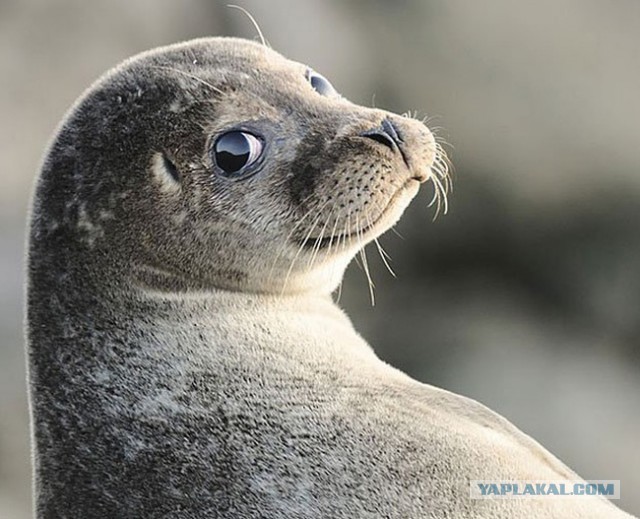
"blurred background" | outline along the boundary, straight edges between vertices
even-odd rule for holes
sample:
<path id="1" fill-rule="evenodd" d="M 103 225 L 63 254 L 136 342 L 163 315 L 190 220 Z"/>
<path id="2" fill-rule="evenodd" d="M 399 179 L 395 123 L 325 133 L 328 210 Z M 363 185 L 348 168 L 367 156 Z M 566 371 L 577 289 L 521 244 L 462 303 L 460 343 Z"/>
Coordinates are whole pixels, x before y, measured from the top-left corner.
<path id="1" fill-rule="evenodd" d="M 587 479 L 621 479 L 622 508 L 640 515 L 640 229 L 640 3 L 635 0 L 539 0 L 534 2 L 443 0 L 251 0 L 233 0 L 254 14 L 271 46 L 289 57 L 308 64 L 329 78 L 341 93 L 357 103 L 428 116 L 447 147 L 456 170 L 449 214 L 434 221 L 428 188 L 418 196 L 397 228 L 382 239 L 398 278 L 389 276 L 371 245 L 368 249 L 376 291 L 376 306 L 371 306 L 365 276 L 355 263 L 350 268 L 339 301 L 380 356 L 418 379 L 475 398 L 499 412 L 543 444 Z M 116 0 L 85 2 L 81 0 L 0 0 L 0 154 L 3 171 L 0 195 L 0 519 L 24 519 L 31 514 L 28 425 L 23 346 L 23 243 L 30 190 L 47 140 L 70 104 L 97 76 L 129 55 L 160 45 L 205 35 L 230 35 L 256 39 L 256 32 L 242 12 L 225 7 L 229 0 Z"/>

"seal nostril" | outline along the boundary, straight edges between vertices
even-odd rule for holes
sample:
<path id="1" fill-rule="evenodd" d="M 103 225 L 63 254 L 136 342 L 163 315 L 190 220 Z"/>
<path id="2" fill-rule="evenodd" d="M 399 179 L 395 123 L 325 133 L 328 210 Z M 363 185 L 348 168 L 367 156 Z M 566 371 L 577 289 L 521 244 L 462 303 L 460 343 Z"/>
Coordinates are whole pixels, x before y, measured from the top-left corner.
<path id="1" fill-rule="evenodd" d="M 394 150 L 399 149 L 403 142 L 396 128 L 389 118 L 385 118 L 382 122 L 380 126 L 372 130 L 368 130 L 360 135 L 371 139 Z"/>
<path id="2" fill-rule="evenodd" d="M 403 140 L 398 132 L 397 128 L 387 116 L 382 123 L 382 127 L 387 135 L 392 139 L 395 144 L 399 147 Z"/>
<path id="3" fill-rule="evenodd" d="M 383 132 L 376 131 L 367 132 L 362 134 L 362 136 L 366 137 L 388 147 L 393 150 L 395 147 L 394 141 L 387 135 Z"/>
<path id="4" fill-rule="evenodd" d="M 387 117 L 382 122 L 379 127 L 364 132 L 359 135 L 373 140 L 389 148 L 393 151 L 398 151 L 402 156 L 403 160 L 407 166 L 409 166 L 409 162 L 405 153 L 404 146 L 404 141 L 391 119 Z"/>

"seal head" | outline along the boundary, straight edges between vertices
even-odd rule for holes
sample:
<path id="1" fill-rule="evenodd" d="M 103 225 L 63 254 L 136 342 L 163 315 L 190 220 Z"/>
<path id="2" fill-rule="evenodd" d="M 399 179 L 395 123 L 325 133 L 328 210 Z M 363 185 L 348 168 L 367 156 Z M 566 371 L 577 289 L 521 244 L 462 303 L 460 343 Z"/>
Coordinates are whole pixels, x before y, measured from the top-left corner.
<path id="1" fill-rule="evenodd" d="M 34 223 L 35 248 L 39 240 L 55 240 L 65 246 L 43 247 L 41 251 L 63 250 L 65 255 L 101 258 L 85 270 L 90 277 L 108 278 L 110 285 L 140 283 L 153 290 L 204 290 L 215 288 L 264 293 L 331 291 L 336 287 L 350 258 L 365 244 L 395 223 L 424 180 L 437 179 L 438 150 L 433 136 L 424 124 L 413 119 L 355 105 L 340 96 L 326 78 L 304 65 L 287 60 L 269 48 L 245 40 L 213 38 L 176 45 L 137 56 L 106 75 L 83 96 L 69 114 L 47 156 L 37 193 Z"/>

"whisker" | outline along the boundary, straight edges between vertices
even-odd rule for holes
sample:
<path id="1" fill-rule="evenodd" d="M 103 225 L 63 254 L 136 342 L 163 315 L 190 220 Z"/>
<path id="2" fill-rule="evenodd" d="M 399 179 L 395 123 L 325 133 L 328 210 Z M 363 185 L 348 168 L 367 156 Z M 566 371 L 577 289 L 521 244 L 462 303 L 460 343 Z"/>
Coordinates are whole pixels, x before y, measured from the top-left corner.
<path id="1" fill-rule="evenodd" d="M 311 237 L 312 232 L 322 216 L 321 210 L 324 206 L 320 208 L 319 213 L 315 219 L 307 234 L 305 238 L 299 247 L 297 252 L 292 260 L 284 280 L 283 286 L 282 290 L 281 295 L 283 295 L 286 289 L 287 283 L 294 266 L 299 256 L 305 248 L 306 244 Z"/>
<path id="2" fill-rule="evenodd" d="M 345 249 L 351 246 L 354 239 L 353 233 L 352 230 L 351 218 L 351 214 L 350 213 L 347 217 L 347 223 L 346 228 L 344 232 L 345 238 Z"/>
<path id="3" fill-rule="evenodd" d="M 442 207 L 444 207 L 443 215 L 448 213 L 448 205 L 447 194 L 453 190 L 452 174 L 452 164 L 446 152 L 443 147 L 443 144 L 453 148 L 439 133 L 445 129 L 440 126 L 431 126 L 431 123 L 439 118 L 439 116 L 428 116 L 418 119 L 418 115 L 417 110 L 412 116 L 410 111 L 404 114 L 408 114 L 413 118 L 428 126 L 435 138 L 435 158 L 432 167 L 432 171 L 436 174 L 431 179 L 434 184 L 434 196 L 428 205 L 430 207 L 437 202 L 436 212 L 434 219 L 439 215 Z M 435 178 L 436 175 L 439 179 Z"/>
<path id="4" fill-rule="evenodd" d="M 391 257 L 386 252 L 379 242 L 378 237 L 374 237 L 373 241 L 379 254 L 381 259 L 387 270 L 394 278 L 398 278 L 391 267 L 390 264 Z M 372 223 L 369 215 L 365 215 L 367 223 L 367 228 L 372 229 Z"/>
<path id="5" fill-rule="evenodd" d="M 445 180 L 447 186 L 449 191 L 453 191 L 452 171 L 453 167 L 451 162 L 446 152 L 443 147 L 440 143 L 436 142 L 436 160 L 434 164 L 434 168 L 438 175 Z"/>
<path id="6" fill-rule="evenodd" d="M 347 237 L 346 233 L 343 232 L 339 234 L 336 246 L 336 249 L 341 251 L 346 249 L 346 245 Z M 336 303 L 339 303 L 341 298 L 344 278 L 341 278 L 338 288 L 338 294 L 336 299 Z M 347 218 L 347 224 L 345 228 L 348 228 L 348 223 L 349 215 Z"/>
<path id="7" fill-rule="evenodd" d="M 397 236 L 401 239 L 403 240 L 407 240 L 406 239 L 393 225 L 390 230 Z"/>
<path id="8" fill-rule="evenodd" d="M 333 241 L 336 236 L 336 231 L 339 219 L 336 216 L 333 228 L 331 232 L 331 235 L 327 251 L 326 251 L 324 256 L 329 257 L 333 243 Z M 333 213 L 337 205 L 337 201 L 335 201 L 329 213 L 329 216 L 328 221 L 332 219 L 333 217 Z"/>
<path id="9" fill-rule="evenodd" d="M 428 205 L 428 207 L 432 207 L 435 202 L 438 201 L 439 197 L 439 193 L 436 185 L 432 183 L 432 186 L 434 190 L 434 192 L 433 196 Z"/>
<path id="10" fill-rule="evenodd" d="M 304 213 L 299 219 L 283 241 L 282 242 L 279 247 L 275 258 L 274 259 L 270 268 L 268 278 L 267 277 L 268 282 L 272 282 L 272 277 L 274 273 L 276 265 L 278 261 L 289 244 L 289 241 L 293 235 L 304 222 L 306 218 L 316 210 L 316 207 L 312 207 Z M 309 200 L 314 194 L 310 194 L 301 201 L 301 205 L 302 204 Z"/>
<path id="11" fill-rule="evenodd" d="M 338 287 L 338 291 L 337 296 L 335 302 L 337 305 L 340 301 L 342 292 L 343 283 L 343 279 L 341 279 L 339 284 Z"/>
<path id="12" fill-rule="evenodd" d="M 258 34 L 260 39 L 263 46 L 270 48 L 270 46 L 267 42 L 258 24 L 255 19 L 247 10 L 240 6 L 231 4 L 228 4 L 227 7 L 236 9 L 240 11 L 246 15 L 252 23 Z"/>
<path id="13" fill-rule="evenodd" d="M 390 258 L 388 254 L 384 250 L 379 242 L 377 237 L 373 239 L 383 263 L 391 275 L 395 278 L 397 278 L 396 274 L 391 267 L 388 261 Z"/>
<path id="14" fill-rule="evenodd" d="M 437 217 L 440 211 L 441 201 L 444 208 L 443 214 L 447 214 L 448 210 L 448 199 L 447 194 L 439 178 L 435 175 L 431 176 L 431 180 L 436 187 L 439 193 L 437 209 L 436 214 L 434 218 Z"/>
<path id="15" fill-rule="evenodd" d="M 374 290 L 375 286 L 371 277 L 366 254 L 366 247 L 362 247 L 359 252 L 360 258 L 361 256 L 364 271 L 367 278 L 369 290 L 370 297 L 372 306 L 375 306 L 375 299 Z"/>
<path id="16" fill-rule="evenodd" d="M 325 223 L 321 231 L 320 230 L 320 235 L 316 238 L 308 264 L 308 268 L 312 268 L 318 254 L 323 237 L 329 222 L 329 219 L 326 219 Z"/>
<path id="17" fill-rule="evenodd" d="M 337 206 L 338 201 L 334 201 L 334 202 L 329 212 L 327 220 L 328 221 L 334 220 L 334 224 L 330 234 L 329 244 L 327 248 L 324 252 L 324 259 L 327 260 L 330 256 L 334 241 L 334 238 L 336 238 L 336 231 L 339 219 L 338 217 L 334 218 L 334 212 Z M 330 262 L 331 268 L 331 279 L 333 279 L 335 273 L 336 265 L 336 261 Z"/>
<path id="18" fill-rule="evenodd" d="M 441 184 L 437 181 L 438 176 L 432 175 L 429 179 L 433 188 L 433 197 L 429 203 L 428 207 L 431 207 L 435 201 L 436 205 L 436 210 L 432 221 L 435 221 L 439 214 L 442 206 L 442 199 Z"/>

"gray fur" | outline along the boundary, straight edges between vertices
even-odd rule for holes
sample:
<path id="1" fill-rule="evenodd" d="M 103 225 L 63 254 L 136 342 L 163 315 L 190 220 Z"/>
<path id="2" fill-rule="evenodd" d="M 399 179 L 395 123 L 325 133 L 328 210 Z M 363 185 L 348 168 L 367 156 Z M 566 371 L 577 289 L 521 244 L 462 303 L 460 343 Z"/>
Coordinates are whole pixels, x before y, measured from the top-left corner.
<path id="1" fill-rule="evenodd" d="M 99 81 L 77 102 L 60 127 L 44 161 L 33 204 L 29 250 L 28 320 L 29 372 L 35 455 L 36 508 L 38 518 L 112 518 L 116 517 L 225 518 L 625 517 L 606 500 L 476 501 L 469 499 L 469 479 L 579 479 L 572 471 L 504 419 L 474 401 L 417 382 L 380 361 L 329 297 L 357 249 L 394 223 L 417 190 L 418 182 L 431 177 L 437 150 L 430 132 L 419 122 L 351 104 L 339 96 L 321 97 L 306 83 L 304 66 L 286 60 L 265 46 L 234 39 L 205 39 L 153 51 L 129 60 Z M 257 174 L 236 182 L 216 175 L 209 151 L 214 136 L 239 125 L 263 133 L 268 147 Z M 400 129 L 403 155 L 360 135 L 389 116 Z"/>

